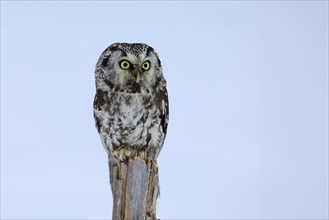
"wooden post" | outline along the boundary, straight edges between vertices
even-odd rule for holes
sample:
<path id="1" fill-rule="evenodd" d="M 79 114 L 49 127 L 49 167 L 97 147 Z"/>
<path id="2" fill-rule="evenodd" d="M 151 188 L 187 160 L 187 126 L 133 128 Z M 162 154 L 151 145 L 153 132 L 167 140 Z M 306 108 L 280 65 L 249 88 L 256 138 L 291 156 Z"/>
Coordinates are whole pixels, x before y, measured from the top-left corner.
<path id="1" fill-rule="evenodd" d="M 153 174 L 150 163 L 146 163 L 144 160 L 137 156 L 128 160 L 127 163 L 121 161 L 117 163 L 117 166 L 113 167 L 112 171 L 113 171 L 112 175 L 113 181 L 112 180 L 113 204 L 113 209 L 112 216 L 113 220 L 132 220 L 136 219 L 141 220 L 156 220 L 156 201 L 159 193 L 158 180 L 158 174 Z"/>

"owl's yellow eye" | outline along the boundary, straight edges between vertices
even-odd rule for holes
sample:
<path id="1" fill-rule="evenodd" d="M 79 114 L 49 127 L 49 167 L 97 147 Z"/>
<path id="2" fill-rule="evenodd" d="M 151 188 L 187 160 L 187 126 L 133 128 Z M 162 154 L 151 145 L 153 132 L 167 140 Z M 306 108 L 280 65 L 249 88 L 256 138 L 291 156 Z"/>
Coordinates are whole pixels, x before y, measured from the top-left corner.
<path id="1" fill-rule="evenodd" d="M 142 69 L 145 71 L 149 70 L 150 68 L 150 62 L 149 61 L 145 61 L 142 65 Z"/>
<path id="2" fill-rule="evenodd" d="M 126 60 L 122 60 L 120 63 L 120 68 L 124 70 L 126 70 L 130 68 L 130 62 Z"/>

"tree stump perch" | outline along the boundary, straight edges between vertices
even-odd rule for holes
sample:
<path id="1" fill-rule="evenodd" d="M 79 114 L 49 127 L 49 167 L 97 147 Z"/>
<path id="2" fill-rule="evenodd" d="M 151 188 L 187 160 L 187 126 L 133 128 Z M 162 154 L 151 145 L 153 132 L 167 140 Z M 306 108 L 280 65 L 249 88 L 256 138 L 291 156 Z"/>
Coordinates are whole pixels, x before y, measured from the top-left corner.
<path id="1" fill-rule="evenodd" d="M 158 178 L 158 174 L 152 173 L 152 168 L 150 163 L 147 163 L 141 158 L 137 156 L 125 162 L 119 161 L 116 166 L 112 168 L 112 179 L 113 204 L 112 219 L 115 220 L 156 220 L 156 201 L 159 193 Z"/>

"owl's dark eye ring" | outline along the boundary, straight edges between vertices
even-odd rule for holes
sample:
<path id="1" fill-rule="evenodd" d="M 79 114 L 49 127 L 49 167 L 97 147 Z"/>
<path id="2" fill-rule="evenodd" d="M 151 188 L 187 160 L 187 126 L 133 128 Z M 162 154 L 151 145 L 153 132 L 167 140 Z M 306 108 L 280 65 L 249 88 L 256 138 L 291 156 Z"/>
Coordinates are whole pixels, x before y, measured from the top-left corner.
<path id="1" fill-rule="evenodd" d="M 120 60 L 120 68 L 124 70 L 126 70 L 130 68 L 130 62 L 126 60 L 122 60 L 121 62 Z"/>
<path id="2" fill-rule="evenodd" d="M 143 66 L 141 66 L 144 71 L 145 71 L 149 70 L 151 66 L 149 61 L 145 61 L 142 65 Z"/>

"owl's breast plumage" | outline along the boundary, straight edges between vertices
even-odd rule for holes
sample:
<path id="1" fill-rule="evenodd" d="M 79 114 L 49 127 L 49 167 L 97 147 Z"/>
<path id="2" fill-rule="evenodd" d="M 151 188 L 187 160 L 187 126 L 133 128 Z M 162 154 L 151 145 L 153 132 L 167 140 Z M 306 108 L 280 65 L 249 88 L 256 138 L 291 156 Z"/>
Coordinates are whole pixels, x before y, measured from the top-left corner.
<path id="1" fill-rule="evenodd" d="M 143 150 L 147 151 L 152 155 L 156 156 L 161 149 L 165 136 L 165 132 L 162 126 L 161 110 L 155 105 L 156 99 L 154 95 L 149 93 L 141 95 L 142 94 L 112 93 L 103 93 L 100 95 L 96 95 L 95 102 L 100 102 L 96 99 L 105 100 L 102 107 L 94 108 L 94 112 L 96 121 L 96 126 L 99 126 L 99 131 L 104 145 L 108 151 L 112 151 L 121 147 L 127 147 L 139 150 Z"/>

